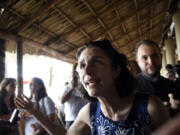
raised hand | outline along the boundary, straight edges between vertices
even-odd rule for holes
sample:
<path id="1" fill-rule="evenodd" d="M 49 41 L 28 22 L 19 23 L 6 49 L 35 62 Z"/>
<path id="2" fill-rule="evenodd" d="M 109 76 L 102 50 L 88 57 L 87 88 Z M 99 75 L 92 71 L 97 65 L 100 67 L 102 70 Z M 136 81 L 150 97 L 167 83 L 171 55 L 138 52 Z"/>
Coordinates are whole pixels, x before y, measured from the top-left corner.
<path id="1" fill-rule="evenodd" d="M 16 97 L 15 102 L 16 106 L 21 109 L 23 109 L 31 113 L 32 113 L 33 110 L 37 108 L 33 108 L 37 106 L 35 105 L 34 104 L 29 98 L 28 98 L 24 95 L 20 95 Z"/>

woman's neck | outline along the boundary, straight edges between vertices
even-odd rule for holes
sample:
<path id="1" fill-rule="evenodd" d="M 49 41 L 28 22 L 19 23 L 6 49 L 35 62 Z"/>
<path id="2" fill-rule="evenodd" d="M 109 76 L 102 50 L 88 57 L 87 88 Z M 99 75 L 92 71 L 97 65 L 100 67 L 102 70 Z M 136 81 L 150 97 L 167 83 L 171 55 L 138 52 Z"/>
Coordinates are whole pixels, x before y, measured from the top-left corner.
<path id="1" fill-rule="evenodd" d="M 129 97 L 120 98 L 118 94 L 114 95 L 110 95 L 106 98 L 98 98 L 99 101 L 101 106 L 101 109 L 104 115 L 110 119 L 116 121 L 122 120 L 126 119 L 127 115 L 128 115 L 131 108 L 133 104 L 134 99 L 134 95 L 128 96 Z"/>
<path id="2" fill-rule="evenodd" d="M 34 101 L 38 101 L 38 98 L 36 93 L 33 93 L 32 96 L 32 100 Z"/>

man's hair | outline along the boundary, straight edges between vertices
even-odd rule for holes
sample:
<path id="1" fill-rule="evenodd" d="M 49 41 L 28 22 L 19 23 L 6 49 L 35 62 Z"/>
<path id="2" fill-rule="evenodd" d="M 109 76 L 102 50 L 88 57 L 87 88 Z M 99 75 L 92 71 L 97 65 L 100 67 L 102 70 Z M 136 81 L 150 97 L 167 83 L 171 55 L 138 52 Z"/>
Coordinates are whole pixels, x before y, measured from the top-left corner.
<path id="1" fill-rule="evenodd" d="M 111 62 L 111 66 L 114 68 L 120 67 L 121 69 L 121 71 L 116 81 L 116 86 L 118 93 L 120 97 L 125 97 L 133 93 L 133 89 L 135 88 L 136 84 L 134 77 L 132 76 L 127 67 L 127 59 L 125 55 L 118 52 L 114 49 L 109 40 L 105 39 L 104 40 L 92 42 L 89 42 L 84 45 L 77 51 L 76 57 L 78 60 L 80 56 L 83 51 L 87 48 L 95 47 L 99 48 L 109 57 Z M 83 91 L 84 93 L 87 97 L 91 98 L 93 97 L 88 96 L 88 94 L 84 89 Z"/>
<path id="2" fill-rule="evenodd" d="M 148 40 L 142 40 L 137 43 L 135 49 L 135 54 L 137 58 L 137 52 L 140 46 L 143 45 L 152 46 L 156 46 L 160 53 L 160 49 L 157 43 L 151 40 L 147 39 Z"/>

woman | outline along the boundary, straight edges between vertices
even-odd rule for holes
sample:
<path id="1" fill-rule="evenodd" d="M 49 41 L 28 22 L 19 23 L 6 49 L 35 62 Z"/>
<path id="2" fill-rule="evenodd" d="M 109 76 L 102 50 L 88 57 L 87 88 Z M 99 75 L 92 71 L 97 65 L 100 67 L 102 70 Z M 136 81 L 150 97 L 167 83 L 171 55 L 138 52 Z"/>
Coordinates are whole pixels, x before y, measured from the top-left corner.
<path id="1" fill-rule="evenodd" d="M 55 107 L 54 103 L 48 96 L 46 92 L 46 89 L 43 80 L 39 78 L 35 77 L 36 78 L 32 78 L 31 82 L 30 80 L 30 85 L 31 95 L 30 99 L 34 104 L 34 106 L 40 110 L 46 118 L 47 117 L 49 120 L 54 121 L 55 121 L 56 116 L 55 113 Z M 25 118 L 25 135 L 39 135 L 43 134 L 44 135 L 46 133 L 44 129 L 40 126 L 33 116 L 29 115 L 31 116 L 26 115 Z"/>
<path id="2" fill-rule="evenodd" d="M 14 101 L 14 97 L 16 86 L 16 80 L 13 78 L 4 78 L 1 83 L 0 86 L 0 119 L 7 120 L 9 119 L 11 114 L 15 107 Z"/>
<path id="3" fill-rule="evenodd" d="M 65 128 L 67 131 L 72 124 L 76 118 L 80 110 L 86 102 L 82 96 L 82 95 L 79 90 L 78 87 L 79 82 L 78 79 L 79 81 L 78 75 L 76 69 L 76 65 L 77 67 L 76 63 L 73 67 L 72 75 L 72 79 L 70 83 L 70 85 L 69 85 L 63 90 L 60 92 L 62 93 L 60 99 L 61 104 L 65 105 L 64 106 L 65 122 Z"/>
<path id="4" fill-rule="evenodd" d="M 126 57 L 123 55 L 118 53 L 112 46 L 108 40 L 103 40 L 101 41 L 91 42 L 85 45 L 79 49 L 77 53 L 78 65 L 78 71 L 81 83 L 82 83 L 83 87 L 82 91 L 87 98 L 92 101 L 97 101 L 84 106 L 79 113 L 75 121 L 68 131 L 66 131 L 60 127 L 53 127 L 51 123 L 47 122 L 47 119 L 41 116 L 38 111 L 30 107 L 29 107 L 32 103 L 26 98 L 27 101 L 23 100 L 23 96 L 17 98 L 16 101 L 19 107 L 27 110 L 35 116 L 48 131 L 50 133 L 54 135 L 62 135 L 67 133 L 69 135 L 87 135 L 89 132 L 93 135 L 142 135 L 151 133 L 153 129 L 157 128 L 169 118 L 169 115 L 167 110 L 163 105 L 161 101 L 156 97 L 152 96 L 133 94 L 133 90 L 135 86 L 135 82 L 134 79 L 129 72 L 126 65 Z"/>
<path id="5" fill-rule="evenodd" d="M 18 129 L 16 121 L 17 119 L 14 121 L 13 125 L 9 126 L 9 122 L 8 121 L 10 118 L 13 111 L 15 107 L 14 100 L 15 91 L 16 87 L 16 80 L 13 78 L 5 78 L 1 81 L 0 86 L 0 134 L 17 135 L 18 133 Z"/>

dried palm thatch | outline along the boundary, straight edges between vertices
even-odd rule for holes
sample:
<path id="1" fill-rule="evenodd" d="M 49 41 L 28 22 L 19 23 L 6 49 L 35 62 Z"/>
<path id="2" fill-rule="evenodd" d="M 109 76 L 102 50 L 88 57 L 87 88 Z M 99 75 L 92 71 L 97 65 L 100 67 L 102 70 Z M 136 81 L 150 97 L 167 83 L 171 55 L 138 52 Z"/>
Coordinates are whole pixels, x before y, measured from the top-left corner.
<path id="1" fill-rule="evenodd" d="M 13 41 L 7 41 L 7 50 L 13 50 L 14 41 L 22 41 L 23 45 L 24 53 L 49 55 L 65 61 L 72 62 L 75 60 L 75 53 L 78 47 L 82 46 L 86 42 L 90 40 L 96 40 L 106 38 L 112 41 L 114 47 L 120 52 L 125 53 L 130 60 L 134 59 L 134 55 L 133 53 L 135 45 L 140 39 L 151 39 L 159 43 L 163 40 L 168 27 L 171 22 L 171 14 L 176 7 L 177 3 L 177 0 L 5 0 L 1 0 L 0 4 L 0 8 L 5 10 L 0 14 L 0 38 Z"/>

